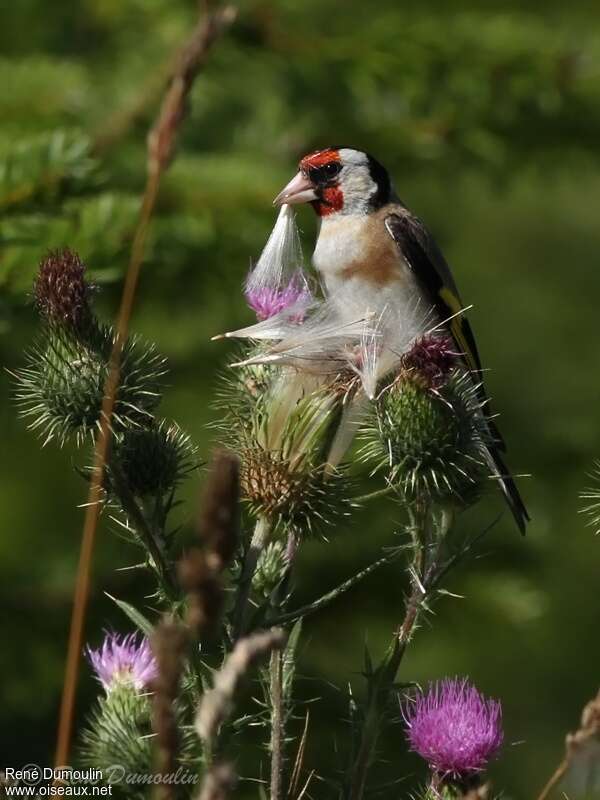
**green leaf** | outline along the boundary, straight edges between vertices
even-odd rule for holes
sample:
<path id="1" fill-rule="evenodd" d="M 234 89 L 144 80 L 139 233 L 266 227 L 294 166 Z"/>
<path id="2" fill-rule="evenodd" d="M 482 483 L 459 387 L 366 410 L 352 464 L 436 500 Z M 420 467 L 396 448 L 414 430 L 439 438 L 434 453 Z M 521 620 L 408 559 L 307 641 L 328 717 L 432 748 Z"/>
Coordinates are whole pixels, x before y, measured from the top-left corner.
<path id="1" fill-rule="evenodd" d="M 273 619 L 269 620 L 269 625 L 279 625 L 298 620 L 303 618 L 325 607 L 377 569 L 382 566 L 392 562 L 397 559 L 402 551 L 398 549 L 394 549 L 329 592 L 319 598 L 313 602 L 291 612 L 283 614 Z"/>
<path id="2" fill-rule="evenodd" d="M 283 655 L 283 671 L 282 678 L 283 694 L 286 704 L 290 702 L 295 670 L 295 657 L 302 627 L 302 618 L 293 625 Z"/>
<path id="3" fill-rule="evenodd" d="M 131 605 L 124 601 L 118 599 L 106 592 L 105 593 L 125 614 L 136 626 L 139 630 L 147 636 L 152 635 L 154 627 L 150 621 L 140 612 Z"/>

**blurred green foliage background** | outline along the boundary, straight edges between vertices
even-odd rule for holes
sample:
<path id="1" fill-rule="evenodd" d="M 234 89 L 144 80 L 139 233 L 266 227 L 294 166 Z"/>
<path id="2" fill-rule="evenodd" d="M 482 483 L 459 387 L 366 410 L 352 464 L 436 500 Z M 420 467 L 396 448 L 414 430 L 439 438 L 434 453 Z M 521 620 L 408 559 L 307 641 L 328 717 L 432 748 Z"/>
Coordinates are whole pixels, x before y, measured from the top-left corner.
<path id="1" fill-rule="evenodd" d="M 503 699 L 508 746 L 493 771 L 497 787 L 516 797 L 531 796 L 555 767 L 565 731 L 575 726 L 583 703 L 597 691 L 599 681 L 598 600 L 599 543 L 579 511 L 599 442 L 598 297 L 600 293 L 600 255 L 598 142 L 600 138 L 600 10 L 596 2 L 448 0 L 381 1 L 241 0 L 239 19 L 197 80 L 177 159 L 164 180 L 132 326 L 156 343 L 170 359 L 171 378 L 163 409 L 191 433 L 204 456 L 210 452 L 216 375 L 231 353 L 209 336 L 251 321 L 239 290 L 251 257 L 257 257 L 275 219 L 270 201 L 293 172 L 299 156 L 316 147 L 338 142 L 367 149 L 390 168 L 402 199 L 428 222 L 453 265 L 490 373 L 487 379 L 509 448 L 512 469 L 534 476 L 520 481 L 533 521 L 524 541 L 505 512 L 476 559 L 460 568 L 447 587 L 464 598 L 443 598 L 412 646 L 401 677 L 422 682 L 445 675 L 468 673 L 483 690 Z M 28 295 L 38 261 L 49 247 L 68 245 L 80 252 L 101 291 L 97 302 L 106 319 L 114 316 L 144 182 L 146 132 L 156 111 L 171 55 L 196 20 L 193 0 L 22 0 L 2 6 L 0 32 L 0 363 L 9 370 L 18 368 L 37 325 Z M 73 468 L 75 453 L 41 445 L 17 417 L 7 373 L 1 380 L 0 540 L 2 631 L 0 654 L 0 749 L 4 764 L 50 763 L 78 550 L 85 485 Z M 300 679 L 303 696 L 323 698 L 312 706 L 308 764 L 322 770 L 344 765 L 335 752 L 348 733 L 343 720 L 348 679 L 359 694 L 364 643 L 380 654 L 401 614 L 403 584 L 398 565 L 376 575 L 307 625 Z M 330 543 L 309 542 L 299 556 L 298 600 L 311 599 L 378 556 L 400 525 L 401 511 L 383 500 L 332 533 Z M 130 572 L 114 572 L 134 557 L 105 518 L 97 550 L 88 638 L 97 644 L 104 624 L 127 627 L 103 592 L 135 601 L 143 588 Z M 405 747 L 400 724 L 389 729 L 377 783 L 397 776 Z M 493 494 L 460 521 L 474 533 L 493 520 L 503 505 Z M 184 487 L 183 522 L 193 519 L 201 473 Z M 309 252 L 315 224 L 309 208 L 299 214 Z M 86 669 L 81 691 L 80 714 L 96 691 Z M 388 798 L 406 794 L 409 784 L 381 790 Z M 420 765 L 408 758 L 407 781 Z"/>

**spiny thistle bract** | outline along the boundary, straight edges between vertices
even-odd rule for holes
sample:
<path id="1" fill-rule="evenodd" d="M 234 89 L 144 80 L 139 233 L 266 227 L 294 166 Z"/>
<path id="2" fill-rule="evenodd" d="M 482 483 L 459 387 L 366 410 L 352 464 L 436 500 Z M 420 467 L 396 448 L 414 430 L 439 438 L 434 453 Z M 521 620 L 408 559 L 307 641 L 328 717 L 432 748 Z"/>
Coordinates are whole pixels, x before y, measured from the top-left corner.
<path id="1" fill-rule="evenodd" d="M 151 704 L 149 694 L 138 692 L 132 687 L 120 686 L 105 697 L 100 697 L 95 708 L 89 716 L 87 725 L 82 733 L 79 756 L 83 765 L 102 770 L 110 778 L 113 769 L 120 768 L 123 772 L 123 776 L 134 774 L 148 774 L 152 772 L 153 750 L 151 720 Z"/>
<path id="2" fill-rule="evenodd" d="M 33 418 L 29 428 L 40 430 L 46 442 L 55 439 L 62 445 L 73 436 L 80 445 L 89 435 L 93 436 L 99 427 L 103 396 L 113 338 L 113 331 L 106 326 L 98 327 L 93 346 L 75 337 L 67 329 L 51 326 L 45 330 L 41 339 L 28 355 L 28 365 L 17 373 L 17 397 L 23 416 Z M 165 373 L 166 362 L 153 345 L 146 345 L 133 338 L 125 344 L 121 361 L 120 376 L 112 420 L 113 430 L 120 431 L 130 426 L 138 426 L 148 422 L 160 401 L 161 380 Z"/>
<path id="3" fill-rule="evenodd" d="M 597 461 L 594 466 L 594 471 L 588 476 L 594 481 L 593 485 L 587 488 L 580 494 L 580 498 L 586 502 L 586 506 L 580 511 L 588 516 L 588 524 L 595 529 L 596 535 L 600 534 L 600 461 Z"/>
<path id="4" fill-rule="evenodd" d="M 269 544 L 260 554 L 256 569 L 252 579 L 252 587 L 254 591 L 268 598 L 280 582 L 284 576 L 286 571 L 289 567 L 290 561 L 288 554 L 288 549 L 285 542 L 280 539 Z"/>
<path id="5" fill-rule="evenodd" d="M 163 494 L 172 490 L 195 465 L 196 452 L 189 437 L 174 423 L 163 421 L 146 426 L 128 429 L 115 443 L 113 453 L 123 478 L 132 493 L 140 497 Z"/>
<path id="6" fill-rule="evenodd" d="M 93 436 L 99 425 L 103 396 L 115 334 L 112 328 L 97 321 L 89 304 L 91 289 L 84 276 L 85 267 L 77 255 L 69 250 L 50 252 L 42 261 L 34 287 L 34 301 L 43 322 L 43 330 L 39 340 L 27 356 L 28 365 L 17 373 L 17 398 L 24 416 L 33 418 L 29 427 L 40 430 L 46 442 L 56 438 L 61 444 L 73 436 L 79 444 L 89 435 Z M 125 342 L 121 356 L 119 383 L 111 422 L 115 431 L 122 431 L 128 427 L 147 424 L 160 400 L 161 380 L 165 373 L 165 360 L 152 345 L 145 345 L 133 336 Z"/>
<path id="7" fill-rule="evenodd" d="M 492 441 L 472 376 L 455 368 L 446 379 L 444 384 L 433 388 L 418 370 L 401 373 L 377 398 L 375 420 L 367 433 L 368 441 L 363 450 L 363 457 L 375 460 L 376 469 L 385 469 L 407 503 L 428 498 L 440 503 L 448 502 L 469 505 L 480 496 L 487 473 L 484 447 Z"/>
<path id="8" fill-rule="evenodd" d="M 283 526 L 306 532 L 330 523 L 350 510 L 348 479 L 344 470 L 327 469 L 327 454 L 341 416 L 342 398 L 312 376 L 303 374 L 292 368 L 253 364 L 240 367 L 228 378 L 226 390 L 222 394 L 221 404 L 226 410 L 225 420 L 220 425 L 229 446 L 241 455 L 241 493 L 254 516 L 267 516 Z"/>
<path id="9" fill-rule="evenodd" d="M 154 753 L 152 723 L 152 693 L 159 674 L 159 667 L 148 640 L 135 634 L 124 636 L 107 632 L 101 647 L 95 649 L 87 648 L 88 659 L 106 694 L 99 698 L 81 738 L 80 757 L 83 764 L 103 771 L 105 779 L 118 786 L 124 782 L 123 793 L 128 796 L 134 795 L 147 796 L 147 787 L 142 782 L 136 791 L 135 785 L 126 784 L 129 776 L 149 777 L 153 774 Z M 194 764 L 198 759 L 198 743 L 191 726 L 186 720 L 189 712 L 179 700 L 175 709 L 181 734 L 179 758 L 180 764 Z"/>
<path id="10" fill-rule="evenodd" d="M 348 478 L 344 470 L 328 470 L 325 464 L 312 464 L 308 458 L 292 467 L 289 460 L 281 457 L 278 453 L 255 448 L 242 450 L 241 486 L 244 498 L 254 516 L 266 516 L 283 527 L 304 534 L 317 532 L 333 524 L 339 517 L 348 515 L 351 509 Z"/>

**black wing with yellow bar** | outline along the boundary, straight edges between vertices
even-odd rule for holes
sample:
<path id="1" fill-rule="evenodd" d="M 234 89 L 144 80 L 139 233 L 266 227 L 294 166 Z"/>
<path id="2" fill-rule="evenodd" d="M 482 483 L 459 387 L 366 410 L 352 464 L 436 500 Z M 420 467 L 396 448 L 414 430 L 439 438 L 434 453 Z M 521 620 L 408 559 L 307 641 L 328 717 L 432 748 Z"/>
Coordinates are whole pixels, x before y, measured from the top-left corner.
<path id="1" fill-rule="evenodd" d="M 460 313 L 463 307 L 446 263 L 420 222 L 409 213 L 403 214 L 392 213 L 384 219 L 387 230 L 394 240 L 406 262 L 414 274 L 422 289 L 438 313 L 441 322 L 445 321 L 467 365 L 480 376 L 481 364 L 473 334 L 465 315 Z M 489 407 L 484 387 L 479 379 L 478 388 L 490 431 L 495 441 L 495 445 L 486 447 L 489 465 L 501 488 L 521 532 L 525 533 L 525 527 L 529 517 L 519 492 L 498 451 L 505 449 L 503 440 L 493 421 L 489 417 Z"/>
<path id="2" fill-rule="evenodd" d="M 422 230 L 415 217 L 392 214 L 385 218 L 386 227 L 421 286 L 437 311 L 441 321 L 448 320 L 447 327 L 452 334 L 461 353 L 470 369 L 480 374 L 482 367 L 473 332 L 465 314 L 461 313 L 463 306 L 456 292 L 445 281 L 420 241 Z"/>

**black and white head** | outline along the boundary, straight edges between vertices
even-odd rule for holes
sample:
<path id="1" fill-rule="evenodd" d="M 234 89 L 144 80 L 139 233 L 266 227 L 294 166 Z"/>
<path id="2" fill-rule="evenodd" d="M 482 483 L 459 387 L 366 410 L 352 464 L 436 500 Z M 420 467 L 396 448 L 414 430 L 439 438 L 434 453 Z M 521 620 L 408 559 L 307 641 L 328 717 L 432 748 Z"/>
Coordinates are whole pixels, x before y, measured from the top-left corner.
<path id="1" fill-rule="evenodd" d="M 308 154 L 299 161 L 299 171 L 276 198 L 274 203 L 278 205 L 310 202 L 319 216 L 323 217 L 335 214 L 348 215 L 364 215 L 372 212 L 389 202 L 392 196 L 391 181 L 385 168 L 373 157 L 362 151 L 345 147 L 331 147 Z"/>

